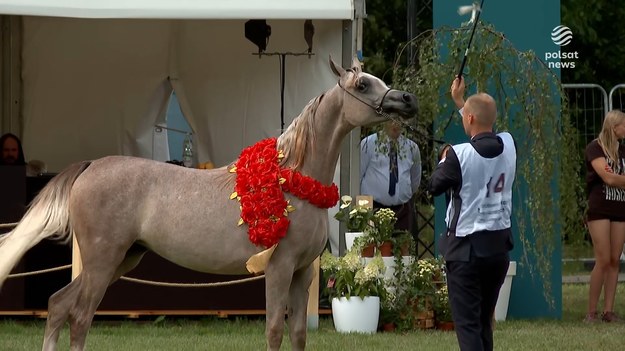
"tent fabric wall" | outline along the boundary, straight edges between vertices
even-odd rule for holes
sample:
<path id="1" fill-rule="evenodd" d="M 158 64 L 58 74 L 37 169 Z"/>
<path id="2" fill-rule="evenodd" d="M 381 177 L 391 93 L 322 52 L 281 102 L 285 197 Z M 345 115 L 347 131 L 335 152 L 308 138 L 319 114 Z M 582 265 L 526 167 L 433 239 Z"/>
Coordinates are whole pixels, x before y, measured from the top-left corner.
<path id="1" fill-rule="evenodd" d="M 165 82 L 170 79 L 195 134 L 199 162 L 210 160 L 220 167 L 234 160 L 242 148 L 264 138 L 280 134 L 280 73 L 278 56 L 254 56 L 257 48 L 243 36 L 244 20 L 198 21 L 163 20 L 81 19 L 42 17 L 24 17 L 23 50 L 23 84 L 24 148 L 28 158 L 45 160 L 50 171 L 58 171 L 73 162 L 115 154 L 124 154 L 150 158 L 152 141 L 145 143 L 162 110 L 162 99 L 169 95 Z M 328 56 L 340 58 L 342 54 L 341 21 L 315 20 L 314 56 L 286 56 L 285 120 L 287 124 L 298 114 L 308 101 L 334 85 L 336 81 L 327 65 Z M 272 28 L 267 52 L 302 52 L 307 48 L 303 36 L 303 21 L 293 20 L 268 21 Z"/>
<path id="2" fill-rule="evenodd" d="M 244 20 L 164 20 L 88 19 L 25 16 L 23 20 L 22 76 L 23 82 L 23 144 L 27 158 L 43 160 L 51 172 L 57 172 L 74 162 L 116 154 L 122 154 L 162 160 L 157 152 L 153 153 L 153 126 L 161 121 L 171 91 L 175 89 L 182 110 L 194 131 L 194 144 L 197 162 L 211 161 L 217 166 L 223 166 L 235 160 L 242 149 L 263 138 L 280 135 L 280 71 L 279 56 L 256 57 L 257 47 L 244 38 Z M 286 126 L 292 121 L 309 101 L 334 85 L 336 80 L 327 63 L 331 55 L 337 63 L 342 59 L 342 20 L 315 20 L 314 56 L 286 56 L 284 114 Z M 273 20 L 267 22 L 273 27 L 267 52 L 302 52 L 307 48 L 303 36 L 303 20 Z M 338 252 L 338 222 L 331 219 L 329 229 L 333 252 Z M 339 184 L 337 165 L 335 183 Z M 337 209 L 330 209 L 331 217 Z"/>

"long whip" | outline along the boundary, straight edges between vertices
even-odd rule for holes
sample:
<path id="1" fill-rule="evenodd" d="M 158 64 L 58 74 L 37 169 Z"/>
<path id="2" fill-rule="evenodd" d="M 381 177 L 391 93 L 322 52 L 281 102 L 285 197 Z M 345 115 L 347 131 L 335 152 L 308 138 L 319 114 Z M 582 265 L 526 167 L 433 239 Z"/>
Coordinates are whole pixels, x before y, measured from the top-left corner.
<path id="1" fill-rule="evenodd" d="M 464 68 L 466 63 L 470 47 L 471 46 L 474 35 L 482 10 L 484 2 L 484 0 L 481 0 L 481 2 L 476 14 L 474 21 L 472 30 L 468 43 L 467 47 L 465 51 L 461 65 L 457 77 L 460 78 L 462 77 Z"/>
<path id="2" fill-rule="evenodd" d="M 477 12 L 475 16 L 473 26 L 469 40 L 460 67 L 459 71 L 456 78 L 462 78 L 464 69 L 472 42 L 482 10 L 484 2 L 484 0 L 481 0 L 480 7 L 475 11 Z M 452 110 L 449 118 L 443 130 L 446 130 L 451 122 L 451 121 L 456 110 Z"/>

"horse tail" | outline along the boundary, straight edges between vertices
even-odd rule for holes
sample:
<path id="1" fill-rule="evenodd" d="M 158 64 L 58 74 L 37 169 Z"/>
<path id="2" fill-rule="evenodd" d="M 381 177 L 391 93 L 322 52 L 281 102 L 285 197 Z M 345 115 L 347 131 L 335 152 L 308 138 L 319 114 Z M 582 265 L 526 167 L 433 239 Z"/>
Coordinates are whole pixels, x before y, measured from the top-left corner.
<path id="1" fill-rule="evenodd" d="M 40 192 L 32 202 L 29 209 L 14 229 L 0 238 L 0 287 L 16 264 L 27 251 L 44 239 L 52 237 L 68 242 L 71 237 L 72 230 L 69 220 L 69 198 L 71 189 L 75 181 L 91 163 L 86 161 L 72 165 L 53 178 Z"/>

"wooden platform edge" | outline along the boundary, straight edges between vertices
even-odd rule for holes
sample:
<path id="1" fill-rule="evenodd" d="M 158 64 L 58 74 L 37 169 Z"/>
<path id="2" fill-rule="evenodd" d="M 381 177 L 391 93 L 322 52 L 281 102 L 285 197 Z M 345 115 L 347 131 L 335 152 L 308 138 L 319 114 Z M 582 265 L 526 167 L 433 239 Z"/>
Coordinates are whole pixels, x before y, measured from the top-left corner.
<path id="1" fill-rule="evenodd" d="M 111 316 L 131 318 L 139 318 L 145 316 L 159 316 L 163 315 L 168 316 L 176 316 L 180 317 L 189 316 L 215 316 L 225 318 L 232 316 L 261 315 L 266 315 L 265 310 L 98 310 L 95 315 L 98 316 Z M 17 310 L 13 311 L 0 311 L 0 316 L 4 317 L 17 316 L 31 316 L 39 318 L 47 318 L 48 312 L 47 310 Z M 319 309 L 319 315 L 331 315 L 331 309 Z"/>

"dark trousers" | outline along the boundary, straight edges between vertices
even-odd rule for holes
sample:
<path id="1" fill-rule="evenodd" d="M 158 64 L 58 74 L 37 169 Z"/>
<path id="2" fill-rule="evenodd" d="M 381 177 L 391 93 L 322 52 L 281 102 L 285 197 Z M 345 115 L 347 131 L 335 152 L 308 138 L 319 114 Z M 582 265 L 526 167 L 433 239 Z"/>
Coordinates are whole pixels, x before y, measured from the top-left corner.
<path id="1" fill-rule="evenodd" d="M 493 351 L 493 341 L 492 320 L 499 292 L 506 276 L 509 263 L 509 255 L 507 253 L 489 257 L 476 257 L 472 253 L 469 262 L 455 261 L 446 261 L 448 290 L 455 328 L 460 350 L 465 351 Z"/>

